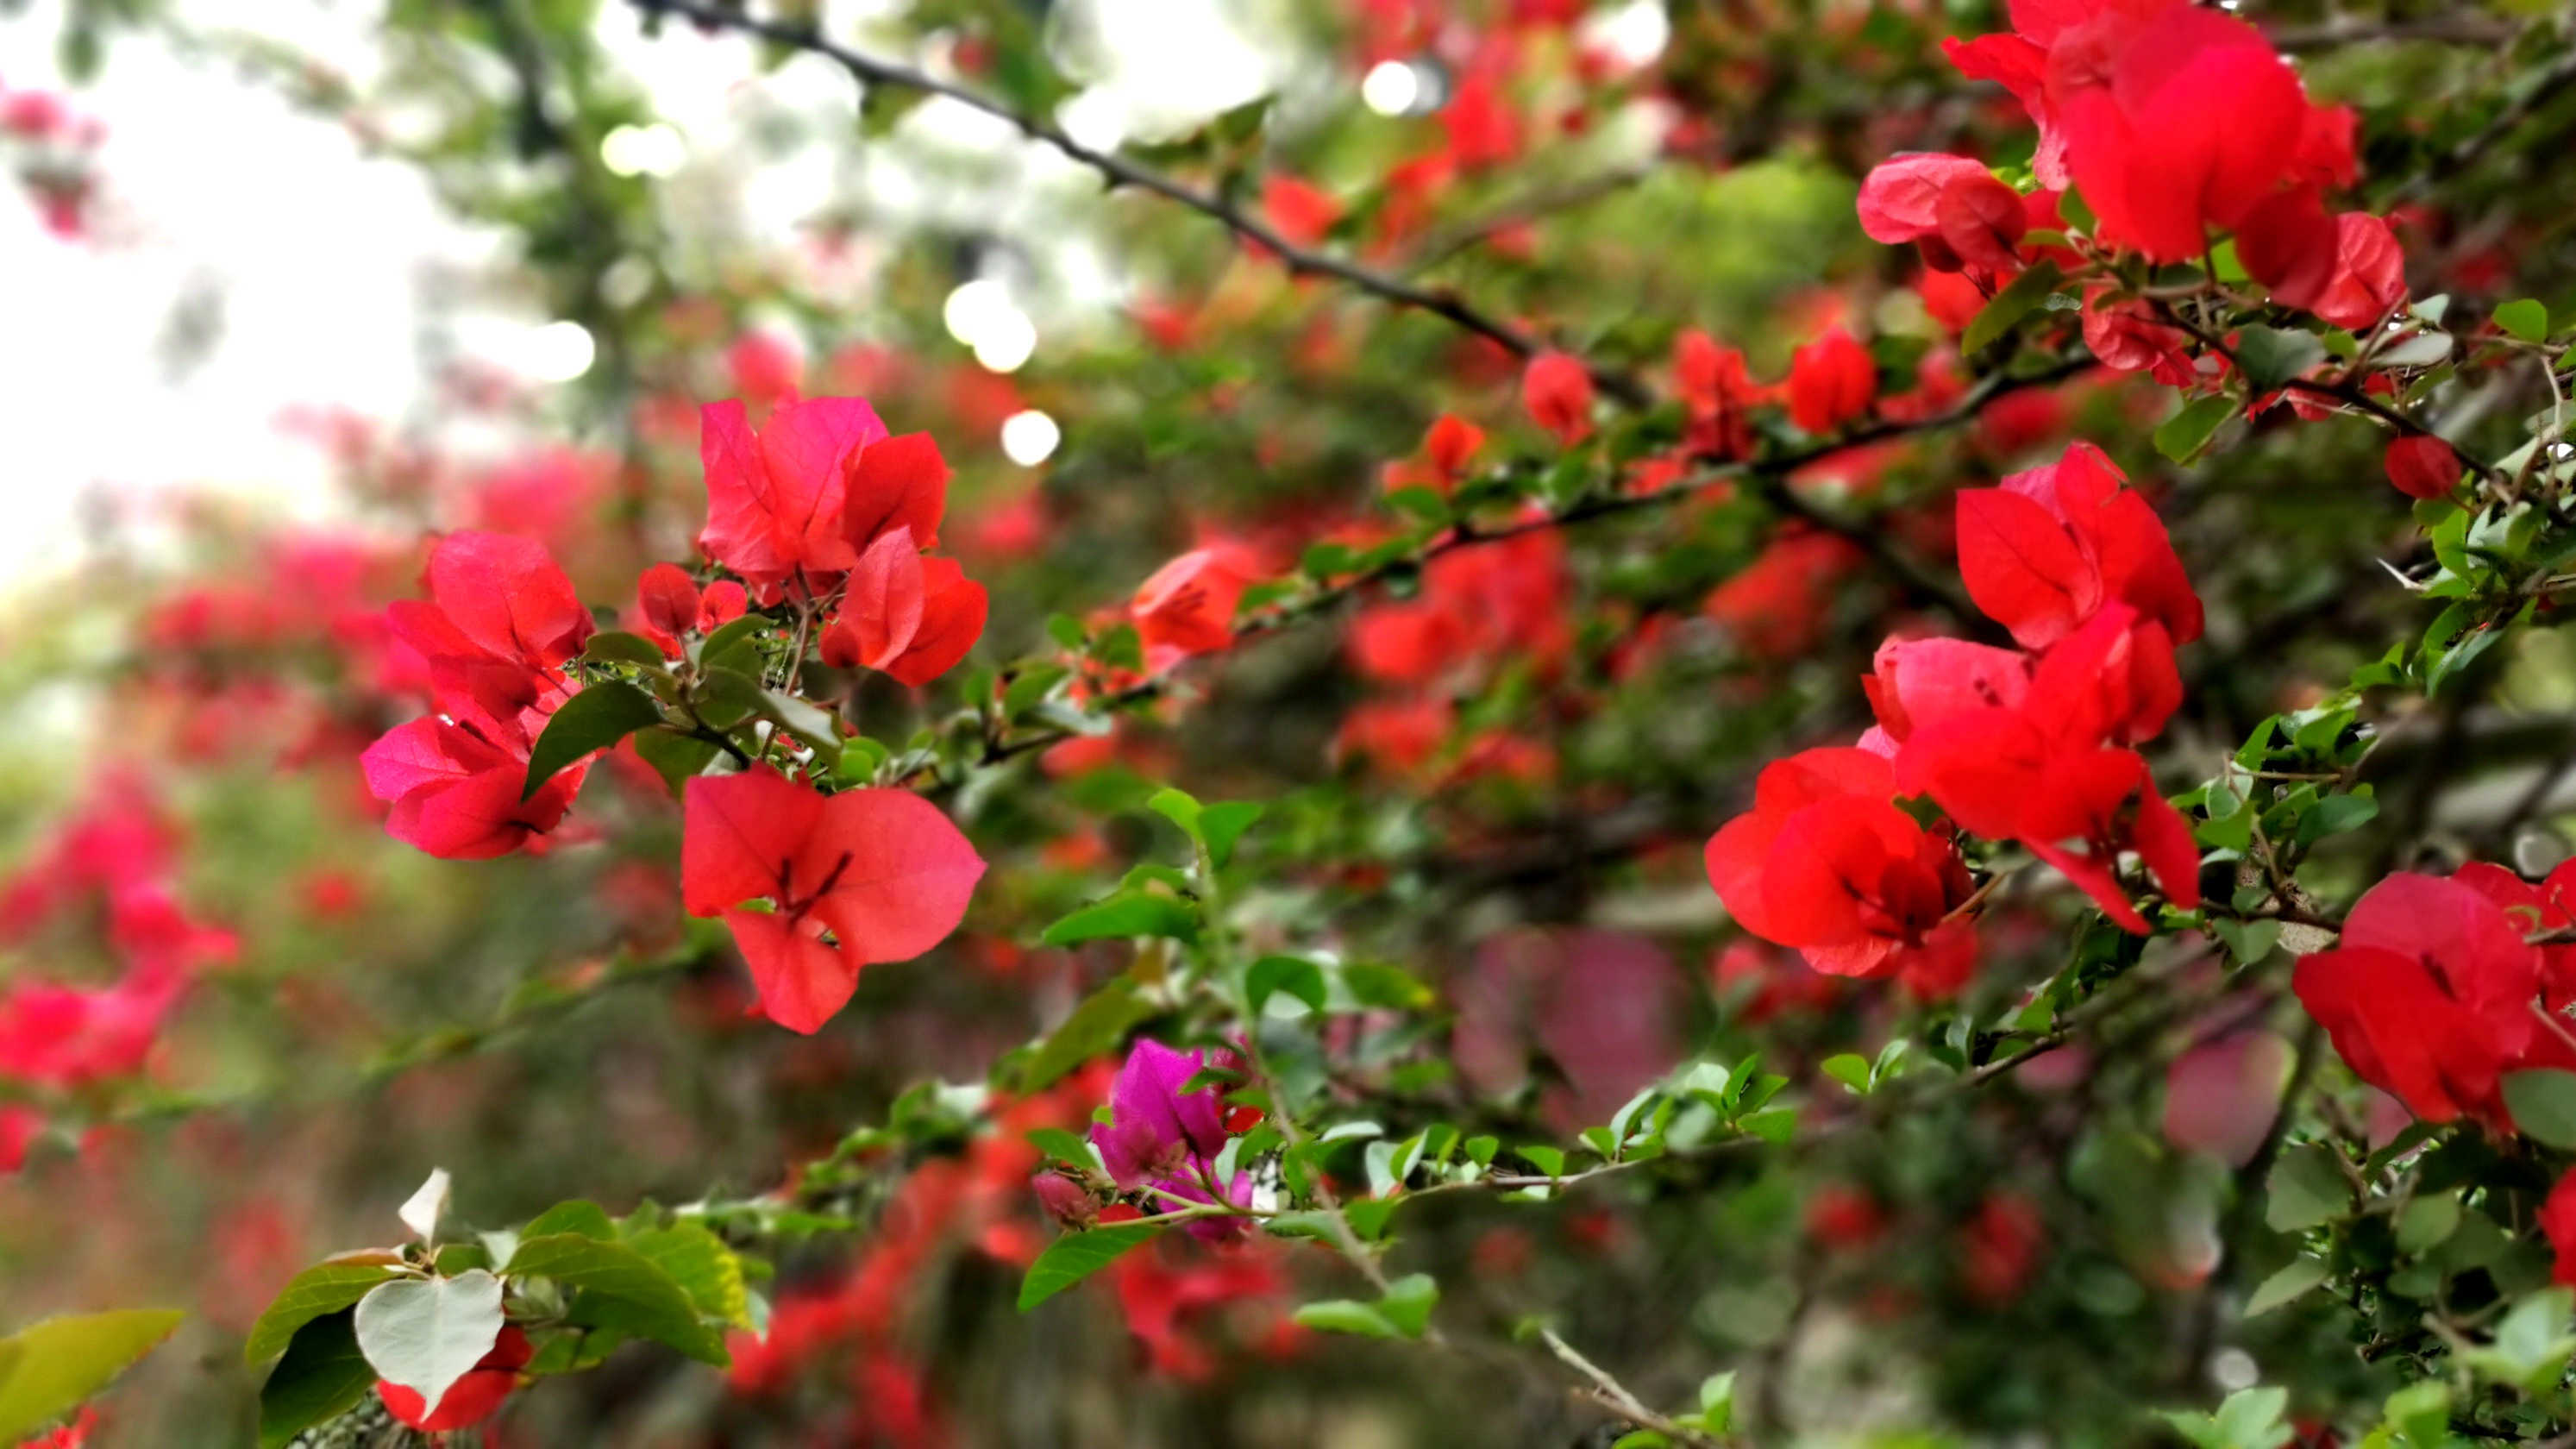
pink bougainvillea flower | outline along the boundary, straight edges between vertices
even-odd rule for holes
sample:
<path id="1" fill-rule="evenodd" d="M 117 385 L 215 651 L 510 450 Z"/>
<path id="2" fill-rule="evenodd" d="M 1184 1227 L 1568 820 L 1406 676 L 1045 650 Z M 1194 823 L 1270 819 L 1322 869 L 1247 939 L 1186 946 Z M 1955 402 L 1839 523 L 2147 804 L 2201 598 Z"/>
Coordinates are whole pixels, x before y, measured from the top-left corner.
<path id="1" fill-rule="evenodd" d="M 740 401 L 713 403 L 701 409 L 701 452 L 710 509 L 697 543 L 708 555 L 734 572 L 764 598 L 775 599 L 789 582 L 804 574 L 810 591 L 816 576 L 845 572 L 857 559 L 844 533 L 848 455 L 887 437 L 887 429 L 867 402 L 850 398 L 820 398 L 781 404 L 756 434 Z"/>

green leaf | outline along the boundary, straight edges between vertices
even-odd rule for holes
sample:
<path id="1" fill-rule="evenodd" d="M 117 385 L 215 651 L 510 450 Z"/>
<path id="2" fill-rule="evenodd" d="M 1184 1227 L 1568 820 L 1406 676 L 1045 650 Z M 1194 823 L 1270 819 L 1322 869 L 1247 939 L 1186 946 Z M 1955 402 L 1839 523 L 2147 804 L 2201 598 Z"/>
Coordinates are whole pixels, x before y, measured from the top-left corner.
<path id="1" fill-rule="evenodd" d="M 629 683 L 613 680 L 594 683 L 564 702 L 547 721 L 531 752 L 521 799 L 532 797 L 552 776 L 585 756 L 612 745 L 630 733 L 662 722 L 661 710 L 652 698 Z"/>
<path id="2" fill-rule="evenodd" d="M 1085 1138 L 1065 1129 L 1048 1127 L 1030 1128 L 1024 1135 L 1025 1139 L 1053 1159 L 1080 1167 L 1095 1168 L 1095 1159 Z"/>
<path id="3" fill-rule="evenodd" d="M 1736 1389 L 1736 1373 L 1732 1370 L 1709 1376 L 1702 1381 L 1698 1391 L 1699 1411 L 1704 1428 L 1722 1436 L 1730 1429 Z"/>
<path id="4" fill-rule="evenodd" d="M 1121 891 L 1103 900 L 1081 908 L 1051 924 L 1041 936 L 1042 945 L 1061 946 L 1101 938 L 1166 937 L 1187 942 L 1196 940 L 1199 924 L 1197 909 L 1190 903 L 1167 896 L 1141 891 Z"/>
<path id="5" fill-rule="evenodd" d="M 1551 1146 L 1531 1145 L 1514 1149 L 1516 1154 L 1536 1168 L 1543 1175 L 1553 1178 L 1562 1176 L 1564 1165 L 1564 1152 Z"/>
<path id="6" fill-rule="evenodd" d="M 308 1428 L 340 1416 L 358 1404 L 378 1378 L 358 1347 L 351 1309 L 314 1319 L 296 1331 L 285 1351 L 264 1382 L 260 1393 L 259 1442 L 263 1449 L 279 1449 Z"/>
<path id="7" fill-rule="evenodd" d="M 1194 797 L 1178 789 L 1166 787 L 1146 799 L 1147 808 L 1171 821 L 1192 841 L 1201 840 L 1200 821 L 1202 806 Z"/>
<path id="8" fill-rule="evenodd" d="M 2271 1173 L 2265 1221 L 2276 1232 L 2296 1232 L 2342 1217 L 2351 1207 L 2351 1187 L 2329 1147 L 2308 1144 L 2285 1152 Z"/>
<path id="9" fill-rule="evenodd" d="M 663 667 L 668 662 L 660 647 L 639 635 L 614 630 L 595 633 L 586 644 L 582 657 L 586 661 L 598 663 L 621 663 L 657 668 Z"/>
<path id="10" fill-rule="evenodd" d="M 2232 957 L 2239 963 L 2249 965 L 2267 957 L 2276 945 L 2281 932 L 2281 922 L 2276 920 L 2240 921 L 2224 917 L 2212 917 L 2208 922 L 2210 930 L 2226 944 Z"/>
<path id="11" fill-rule="evenodd" d="M 1202 812 L 1200 825 L 1212 862 L 1221 869 L 1229 864 L 1236 844 L 1243 832 L 1260 817 L 1265 807 L 1260 802 L 1232 801 L 1209 804 Z"/>
<path id="12" fill-rule="evenodd" d="M 2272 1449 L 2292 1437 L 2291 1431 L 2280 1422 L 2287 1405 L 2287 1390 L 2279 1387 L 2262 1387 L 2237 1390 L 2223 1401 L 2213 1420 L 2223 1443 L 2234 1449 Z"/>
<path id="13" fill-rule="evenodd" d="M 2153 435 L 2155 446 L 2162 455 L 2177 463 L 2189 463 L 2205 448 L 2219 427 L 2235 415 L 2239 404 L 2231 397 L 2221 394 L 2188 403 L 2156 429 Z"/>
<path id="14" fill-rule="evenodd" d="M 2549 310 L 2541 301 L 2525 298 L 2504 303 L 2495 309 L 2493 319 L 2501 330 L 2522 341 L 2536 343 L 2546 341 L 2550 328 Z"/>
<path id="15" fill-rule="evenodd" d="M 1393 1338 L 1405 1335 L 1374 1306 L 1352 1300 L 1341 1299 L 1320 1301 L 1299 1306 L 1292 1317 L 1297 1324 L 1312 1330 L 1376 1338 Z"/>
<path id="16" fill-rule="evenodd" d="M 1163 1225 L 1148 1223 L 1126 1223 L 1065 1235 L 1048 1246 L 1031 1265 L 1023 1280 L 1017 1302 L 1018 1311 L 1025 1312 L 1103 1268 L 1111 1262 L 1157 1235 Z"/>
<path id="17" fill-rule="evenodd" d="M 2419 1253 L 2437 1246 L 2449 1238 L 2460 1224 L 2462 1213 L 2459 1199 L 2448 1194 L 2431 1194 L 2414 1197 L 2397 1217 L 2395 1235 L 2399 1249 L 2409 1253 Z"/>
<path id="18" fill-rule="evenodd" d="M 728 1361 L 721 1334 L 704 1324 L 687 1292 L 662 1267 L 627 1245 L 574 1234 L 559 1234 L 525 1239 L 509 1263 L 510 1276 L 551 1279 L 578 1294 L 567 1313 L 570 1322 L 656 1340 L 700 1361 L 721 1366 Z"/>
<path id="19" fill-rule="evenodd" d="M 2556 1070 L 2529 1070 L 2509 1074 L 2502 1078 L 2503 1096 L 2516 1128 L 2526 1137 L 2560 1150 L 2576 1150 L 2576 1073 Z"/>
<path id="20" fill-rule="evenodd" d="M 761 713 L 814 752 L 826 766 L 837 761 L 843 742 L 838 723 L 832 712 L 797 696 L 777 690 L 764 690 L 762 696 Z"/>
<path id="21" fill-rule="evenodd" d="M 2245 1316 L 2251 1317 L 2268 1312 L 2293 1300 L 2324 1282 L 2329 1275 L 2328 1267 L 2322 1260 L 2303 1256 L 2267 1277 L 2249 1298 L 2243 1311 Z"/>
<path id="22" fill-rule="evenodd" d="M 504 1324 L 502 1280 L 486 1270 L 476 1269 L 450 1279 L 402 1278 L 378 1284 L 357 1303 L 353 1316 L 359 1347 L 380 1378 L 411 1388 L 433 1405 L 492 1348 Z"/>
<path id="23" fill-rule="evenodd" d="M 2258 394 L 2275 391 L 2325 359 L 2325 348 L 2315 335 L 2304 331 L 2253 326 L 2241 328 L 2234 352 L 2251 388 Z"/>
<path id="24" fill-rule="evenodd" d="M 1273 955 L 1257 960 L 1246 974 L 1246 993 L 1251 1012 L 1258 1017 L 1267 998 L 1275 992 L 1285 991 L 1305 1004 L 1312 1011 L 1320 1015 L 1325 1011 L 1328 998 L 1326 982 L 1322 970 L 1316 963 L 1296 957 Z"/>
<path id="25" fill-rule="evenodd" d="M 2481 1367 L 2530 1394 L 2540 1392 L 2559 1381 L 2571 1356 L 2576 1354 L 2576 1337 L 2568 1334 L 2571 1312 L 2576 1310 L 2576 1291 L 2561 1285 L 2523 1297 L 2497 1325 L 2493 1342 L 2478 1354 Z"/>
<path id="26" fill-rule="evenodd" d="M 1823 1072 L 1856 1093 L 1867 1094 L 1870 1084 L 1870 1065 L 1867 1059 L 1853 1053 L 1844 1053 L 1829 1057 L 1819 1064 Z"/>
<path id="27" fill-rule="evenodd" d="M 1738 1124 L 1742 1129 L 1775 1146 L 1785 1145 L 1794 1138 L 1798 1112 L 1793 1107 L 1776 1107 L 1753 1112 L 1742 1117 Z"/>
<path id="28" fill-rule="evenodd" d="M 666 1273 L 683 1290 L 699 1315 L 748 1330 L 754 1327 L 741 1260 L 703 1224 L 683 1222 L 642 1233 L 627 1240 L 628 1247 Z"/>
<path id="29" fill-rule="evenodd" d="M 686 780 L 700 774 L 723 750 L 715 742 L 668 727 L 653 727 L 637 731 L 634 737 L 636 753 L 655 769 L 675 795 L 683 789 Z"/>
<path id="30" fill-rule="evenodd" d="M 1114 1050 L 1132 1028 L 1156 1014 L 1157 1008 L 1142 998 L 1131 978 L 1118 976 L 1082 1001 L 1033 1053 L 1019 1071 L 1020 1091 L 1031 1092 L 1043 1088 L 1090 1060 Z"/>
<path id="31" fill-rule="evenodd" d="M 1062 665 L 1039 664 L 1024 668 L 1012 678 L 1003 695 L 1003 709 L 1006 717 L 1015 718 L 1033 708 L 1044 699 L 1072 673 Z"/>
<path id="32" fill-rule="evenodd" d="M 724 668 L 755 676 L 762 671 L 760 635 L 776 627 L 773 621 L 760 614 L 747 613 L 721 626 L 704 640 L 697 653 L 696 660 L 702 669 Z"/>
<path id="33" fill-rule="evenodd" d="M 585 1199 L 571 1199 L 553 1205 L 523 1226 L 520 1233 L 521 1240 L 565 1234 L 572 1234 L 612 1241 L 618 1236 L 615 1225 L 606 1210 L 596 1203 Z M 505 1270 L 515 1270 L 515 1256 L 505 1264 Z"/>
<path id="34" fill-rule="evenodd" d="M 244 1362 L 254 1366 L 284 1351 L 298 1330 L 313 1319 L 350 1308 L 372 1288 L 395 1274 L 396 1255 L 385 1253 L 365 1260 L 335 1259 L 311 1266 L 291 1279 L 254 1324 L 244 1347 Z"/>
<path id="35" fill-rule="evenodd" d="M 1960 349 L 1963 356 L 1972 357 L 2003 335 L 2028 314 L 2041 306 L 2058 286 L 2062 274 L 2053 262 L 2043 261 L 2026 270 L 1982 308 L 1963 333 Z"/>
<path id="36" fill-rule="evenodd" d="M 1430 1316 L 1440 1297 L 1437 1281 L 1427 1273 L 1415 1273 L 1394 1281 L 1386 1287 L 1378 1307 L 1380 1314 L 1407 1338 L 1420 1338 L 1427 1329 Z"/>
<path id="37" fill-rule="evenodd" d="M 176 1310 L 122 1310 L 56 1318 L 36 1323 L 0 1341 L 0 1441 L 13 1442 L 77 1408 L 168 1337 L 185 1315 Z"/>

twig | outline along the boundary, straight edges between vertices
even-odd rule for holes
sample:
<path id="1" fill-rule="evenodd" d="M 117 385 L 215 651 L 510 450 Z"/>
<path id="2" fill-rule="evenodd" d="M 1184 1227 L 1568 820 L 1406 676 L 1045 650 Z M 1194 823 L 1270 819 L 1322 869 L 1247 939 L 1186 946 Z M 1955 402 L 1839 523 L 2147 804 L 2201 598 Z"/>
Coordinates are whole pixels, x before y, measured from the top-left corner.
<path id="1" fill-rule="evenodd" d="M 1698 1431 L 1684 1427 L 1646 1406 L 1616 1379 L 1588 1359 L 1552 1330 L 1541 1326 L 1537 1334 L 1553 1356 L 1587 1380 L 1590 1386 L 1585 1396 L 1639 1427 L 1650 1429 L 1682 1443 L 1713 1447 L 1717 1441 Z"/>
<path id="2" fill-rule="evenodd" d="M 1226 201 L 1115 154 L 1080 143 L 1053 124 L 961 85 L 935 77 L 917 68 L 865 54 L 827 39 L 811 24 L 761 19 L 707 0 L 629 0 L 645 16 L 678 16 L 706 29 L 744 33 L 833 60 L 864 85 L 886 85 L 940 96 L 1005 122 L 1029 138 L 1101 173 L 1112 187 L 1129 184 L 1203 214 L 1276 254 L 1292 272 L 1332 277 L 1396 305 L 1433 313 L 1524 358 L 1545 350 L 1551 344 L 1479 310 L 1449 290 L 1422 287 L 1334 255 L 1297 246 L 1269 225 Z M 1584 365 L 1601 391 L 1630 407 L 1648 406 L 1652 395 L 1633 374 L 1585 359 Z"/>

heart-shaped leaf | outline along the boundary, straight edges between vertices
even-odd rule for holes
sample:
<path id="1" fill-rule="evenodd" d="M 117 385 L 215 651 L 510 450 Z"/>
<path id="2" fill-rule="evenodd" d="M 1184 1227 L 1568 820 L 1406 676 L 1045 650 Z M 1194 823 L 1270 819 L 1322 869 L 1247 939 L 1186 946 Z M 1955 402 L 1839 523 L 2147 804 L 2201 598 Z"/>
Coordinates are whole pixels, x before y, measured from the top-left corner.
<path id="1" fill-rule="evenodd" d="M 357 1342 L 367 1361 L 380 1378 L 410 1388 L 432 1406 L 492 1348 L 504 1324 L 501 1281 L 491 1273 L 480 1268 L 449 1279 L 406 1279 L 379 1284 L 357 1303 L 354 1320 Z"/>

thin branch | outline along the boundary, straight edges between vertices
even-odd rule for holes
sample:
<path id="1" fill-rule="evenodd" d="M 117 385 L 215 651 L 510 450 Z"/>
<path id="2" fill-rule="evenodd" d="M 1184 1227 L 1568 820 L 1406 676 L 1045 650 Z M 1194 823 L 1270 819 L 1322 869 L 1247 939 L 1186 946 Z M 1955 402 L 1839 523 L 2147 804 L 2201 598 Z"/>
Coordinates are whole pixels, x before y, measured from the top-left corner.
<path id="1" fill-rule="evenodd" d="M 1101 173 L 1112 187 L 1128 184 L 1203 214 L 1276 254 L 1292 272 L 1332 277 L 1393 304 L 1432 313 L 1526 358 L 1547 349 L 1551 344 L 1483 312 L 1449 290 L 1419 286 L 1334 255 L 1297 246 L 1267 224 L 1217 196 L 1178 181 L 1117 154 L 1082 144 L 1051 123 L 968 88 L 910 66 L 858 52 L 826 38 L 811 24 L 761 19 L 710 0 L 629 0 L 646 17 L 677 16 L 708 30 L 732 30 L 833 60 L 864 85 L 886 85 L 943 97 L 1005 122 L 1029 138 Z M 1587 359 L 1584 364 L 1599 389 L 1625 405 L 1641 408 L 1653 400 L 1636 376 Z"/>
<path id="2" fill-rule="evenodd" d="M 1707 1446 L 1718 1442 L 1697 1430 L 1685 1428 L 1645 1405 L 1618 1380 L 1586 1358 L 1552 1330 L 1542 1327 L 1537 1334 L 1553 1356 L 1586 1380 L 1590 1387 L 1584 1396 L 1638 1427 L 1654 1430 L 1679 1443 Z"/>

